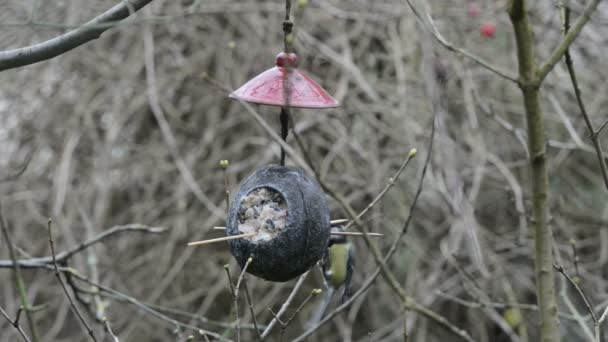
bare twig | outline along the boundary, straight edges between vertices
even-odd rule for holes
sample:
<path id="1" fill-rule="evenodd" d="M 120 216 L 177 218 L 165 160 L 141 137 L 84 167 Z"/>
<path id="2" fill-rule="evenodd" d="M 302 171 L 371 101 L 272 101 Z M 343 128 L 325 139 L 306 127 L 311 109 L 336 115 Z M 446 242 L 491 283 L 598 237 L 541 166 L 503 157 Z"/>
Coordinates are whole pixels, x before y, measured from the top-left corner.
<path id="1" fill-rule="evenodd" d="M 90 239 L 83 242 L 69 250 L 61 252 L 56 254 L 56 262 L 59 264 L 63 263 L 74 255 L 86 249 L 95 244 L 100 243 L 115 235 L 126 232 L 137 232 L 160 233 L 165 232 L 167 228 L 159 227 L 154 227 L 135 223 L 131 224 L 115 226 Z M 17 263 L 20 267 L 29 268 L 43 268 L 53 263 L 53 259 L 52 255 L 47 257 L 33 258 L 14 261 L 8 260 L 0 260 L 0 268 L 13 268 Z"/>
<path id="2" fill-rule="evenodd" d="M 565 60 L 568 71 L 580 111 L 588 130 L 590 138 L 594 146 L 599 163 L 601 173 L 606 189 L 608 189 L 608 171 L 601 144 L 599 140 L 598 134 L 595 130 L 587 112 L 586 107 L 582 99 L 582 94 L 580 89 L 575 71 L 573 61 L 568 46 L 566 46 L 564 53 Z M 566 6 L 562 6 L 562 10 L 563 32 L 566 37 L 570 31 L 570 9 Z"/>
<path id="3" fill-rule="evenodd" d="M 281 330 L 279 340 L 281 342 L 283 341 L 284 334 L 287 328 L 291 322 L 299 313 L 310 300 L 314 297 L 320 294 L 323 291 L 319 289 L 313 289 L 310 293 L 302 302 L 294 312 L 288 319 L 286 322 L 281 321 L 280 317 L 275 314 L 270 307 L 268 309 L 281 326 Z"/>
<path id="4" fill-rule="evenodd" d="M 345 226 L 345 230 L 354 224 L 355 221 L 359 220 L 381 200 L 384 196 L 395 184 L 399 178 L 401 174 L 405 168 L 409 163 L 417 154 L 417 150 L 415 149 L 411 149 L 407 156 L 393 177 L 389 178 L 389 180 L 387 184 L 371 203 L 369 203 L 364 210 L 363 210 L 357 215 L 355 220 L 352 220 Z M 373 235 L 373 233 L 365 233 L 368 235 Z"/>
<path id="5" fill-rule="evenodd" d="M 18 310 L 15 320 L 12 320 L 4 310 L 0 306 L 0 314 L 17 330 L 22 337 L 24 341 L 28 342 L 32 342 L 31 341 L 19 324 L 19 315 L 21 311 L 22 310 Z"/>
<path id="6" fill-rule="evenodd" d="M 72 268 L 59 267 L 59 270 L 67 276 L 68 275 L 84 283 L 95 287 L 102 293 L 110 297 L 130 304 L 160 320 L 169 323 L 173 328 L 177 326 L 195 331 L 201 335 L 207 335 L 221 341 L 231 341 L 217 333 L 203 329 L 199 327 L 179 321 L 168 316 L 135 298 L 126 294 L 99 283 L 93 281 L 82 275 Z M 46 266 L 52 269 L 52 266 L 48 265 Z"/>
<path id="7" fill-rule="evenodd" d="M 240 330 L 240 320 L 238 308 L 239 291 L 240 291 L 241 284 L 244 280 L 247 269 L 253 260 L 250 256 L 244 266 L 238 278 L 236 285 L 234 289 L 234 304 L 237 318 L 235 322 L 236 326 L 237 341 L 241 341 Z"/>
<path id="8" fill-rule="evenodd" d="M 426 21 L 423 16 L 413 4 L 411 0 L 405 0 L 416 17 L 431 34 L 435 40 L 436 40 L 448 50 L 465 57 L 503 78 L 517 84 L 520 83 L 516 76 L 511 74 L 510 72 L 504 71 L 484 60 L 480 57 L 473 54 L 464 49 L 455 46 L 446 40 L 437 29 L 429 13 L 426 13 Z"/>
<path id="9" fill-rule="evenodd" d="M 261 335 L 261 338 L 264 339 L 267 337 L 275 325 L 276 325 L 280 318 L 285 312 L 295 297 L 295 296 L 301 287 L 308 275 L 310 271 L 308 271 L 301 275 L 292 290 L 292 291 L 286 300 L 282 305 L 279 311 L 271 321 Z"/>
<path id="10" fill-rule="evenodd" d="M 58 269 L 56 257 L 55 253 L 53 237 L 52 232 L 52 221 L 50 218 L 47 223 L 50 247 L 52 256 L 55 275 L 68 299 L 71 308 L 81 322 L 90 337 L 93 341 L 97 341 L 93 331 L 90 327 L 81 313 L 78 309 L 71 297 L 62 279 L 61 280 L 61 275 Z"/>
<path id="11" fill-rule="evenodd" d="M 121 2 L 95 18 L 80 27 L 61 35 L 41 43 L 22 48 L 0 52 L 0 71 L 19 67 L 47 60 L 67 52 L 92 40 L 99 38 L 101 34 L 111 27 L 103 24 L 120 21 L 130 16 L 130 8 L 134 11 L 138 11 L 153 0 L 131 0 L 128 2 Z"/>
<path id="12" fill-rule="evenodd" d="M 229 164 L 228 160 L 221 160 L 220 162 L 220 166 L 222 170 L 224 181 L 225 192 L 226 210 L 228 210 L 230 206 L 230 192 L 228 178 L 227 172 L 227 168 Z"/>
<path id="13" fill-rule="evenodd" d="M 565 270 L 562 265 L 553 264 L 555 270 L 562 274 L 575 289 L 583 300 L 585 304 L 587 310 L 590 314 L 594 324 L 598 324 L 598 319 L 587 297 L 578 284 L 575 280 L 571 278 Z"/>
<path id="14" fill-rule="evenodd" d="M 35 342 L 39 341 L 39 339 L 35 323 L 32 315 L 31 308 L 21 272 L 21 269 L 16 257 L 13 244 L 9 234 L 7 224 L 4 218 L 1 205 L 0 206 L 0 227 L 8 249 L 11 261 L 14 266 L 12 274 L 14 283 L 20 297 L 26 317 L 28 323 L 28 327 L 32 336 L 32 340 Z M 17 318 L 14 322 L 18 322 Z"/>
<path id="15" fill-rule="evenodd" d="M 103 322 L 104 323 L 104 327 L 106 331 L 110 336 L 113 342 L 120 342 L 120 340 L 118 337 L 113 331 L 109 322 L 106 317 Z"/>
<path id="16" fill-rule="evenodd" d="M 245 274 L 243 284 L 243 288 L 245 292 L 247 301 L 255 331 L 257 340 L 261 340 L 261 332 L 258 326 L 257 319 L 255 313 L 252 299 L 247 284 L 247 277 Z"/>
<path id="17" fill-rule="evenodd" d="M 565 35 L 563 39 L 555 49 L 545 63 L 540 66 L 537 73 L 536 80 L 537 84 L 540 85 L 549 72 L 550 72 L 566 52 L 569 47 L 579 35 L 583 28 L 591 18 L 592 13 L 595 11 L 598 5 L 601 0 L 591 0 L 586 6 L 582 13 L 569 31 Z"/>

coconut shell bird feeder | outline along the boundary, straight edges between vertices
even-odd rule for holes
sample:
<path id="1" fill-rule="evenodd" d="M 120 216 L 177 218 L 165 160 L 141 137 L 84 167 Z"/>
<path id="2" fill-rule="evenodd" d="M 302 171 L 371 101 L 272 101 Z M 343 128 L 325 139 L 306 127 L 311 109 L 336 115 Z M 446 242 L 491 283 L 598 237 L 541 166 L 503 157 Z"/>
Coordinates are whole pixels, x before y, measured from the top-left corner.
<path id="1" fill-rule="evenodd" d="M 270 165 L 259 168 L 242 183 L 229 206 L 226 233 L 227 237 L 188 243 L 190 246 L 222 241 L 229 241 L 231 253 L 243 269 L 252 274 L 267 280 L 281 282 L 292 279 L 308 270 L 323 257 L 328 245 L 331 229 L 330 213 L 324 194 L 317 182 L 301 168 L 285 166 L 285 151 L 281 145 L 280 165 Z M 286 0 L 286 14 L 283 22 L 284 50 L 276 56 L 275 66 L 261 73 L 230 94 L 230 98 L 255 104 L 280 107 L 281 138 L 285 141 L 288 134 L 289 115 L 290 108 L 301 108 L 318 109 L 338 107 L 340 103 L 310 77 L 298 69 L 298 57 L 291 49 L 293 23 L 289 18 L 291 0 Z"/>
<path id="2" fill-rule="evenodd" d="M 327 247 L 330 234 L 330 216 L 325 196 L 316 181 L 299 168 L 285 166 L 285 150 L 281 147 L 280 165 L 265 166 L 257 170 L 242 184 L 229 209 L 226 231 L 228 236 L 235 236 L 252 233 L 246 237 L 229 241 L 231 252 L 242 268 L 251 256 L 252 261 L 246 270 L 252 274 L 270 281 L 287 281 L 307 271 L 322 257 Z M 285 51 L 278 54 L 275 60 L 275 66 L 261 73 L 230 94 L 230 98 L 255 104 L 280 107 L 281 138 L 285 141 L 288 133 L 289 108 L 301 108 L 318 109 L 339 107 L 339 102 L 310 77 L 298 68 L 298 57 L 291 48 L 293 22 L 289 20 L 289 5 L 287 11 L 283 26 Z"/>

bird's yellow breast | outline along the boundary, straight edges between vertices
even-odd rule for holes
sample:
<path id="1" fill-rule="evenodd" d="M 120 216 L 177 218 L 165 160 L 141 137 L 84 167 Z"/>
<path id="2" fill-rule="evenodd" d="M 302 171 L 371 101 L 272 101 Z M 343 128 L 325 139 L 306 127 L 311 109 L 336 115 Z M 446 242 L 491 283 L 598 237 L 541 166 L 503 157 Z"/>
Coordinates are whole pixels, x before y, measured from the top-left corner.
<path id="1" fill-rule="evenodd" d="M 329 261 L 331 273 L 331 278 L 330 280 L 333 286 L 336 288 L 340 286 L 345 282 L 347 273 L 347 268 L 349 253 L 348 248 L 343 245 L 336 244 L 329 248 Z"/>

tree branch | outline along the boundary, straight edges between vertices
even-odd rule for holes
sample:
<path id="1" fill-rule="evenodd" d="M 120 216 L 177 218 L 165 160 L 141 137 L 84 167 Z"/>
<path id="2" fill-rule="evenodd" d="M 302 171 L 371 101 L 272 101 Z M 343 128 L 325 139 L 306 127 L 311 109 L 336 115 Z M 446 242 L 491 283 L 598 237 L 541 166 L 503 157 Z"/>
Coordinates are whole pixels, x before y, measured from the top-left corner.
<path id="1" fill-rule="evenodd" d="M 26 317 L 29 329 L 32 336 L 32 341 L 35 342 L 39 341 L 38 334 L 34 319 L 33 319 L 30 305 L 20 268 L 16 258 L 14 247 L 11 240 L 7 225 L 2 214 L 2 209 L 0 206 L 0 229 L 5 240 L 9 253 L 12 262 L 15 266 L 12 274 L 15 286 L 18 291 Z M 14 322 L 18 322 L 18 318 L 16 318 Z"/>
<path id="2" fill-rule="evenodd" d="M 608 168 L 605 161 L 601 144 L 599 140 L 599 137 L 595 130 L 587 112 L 586 107 L 582 99 L 582 96 L 578 81 L 574 68 L 574 63 L 567 47 L 564 52 L 565 60 L 577 102 L 586 125 L 588 129 L 590 138 L 594 146 L 599 163 L 600 169 L 606 188 L 608 189 Z M 563 6 L 562 10 L 563 30 L 565 36 L 570 32 L 570 10 L 567 6 Z"/>
<path id="3" fill-rule="evenodd" d="M 562 41 L 555 49 L 546 62 L 539 68 L 537 82 L 541 83 L 547 75 L 559 61 L 566 52 L 570 46 L 578 36 L 587 22 L 590 20 L 592 14 L 596 9 L 601 0 L 592 0 L 587 5 L 578 19 L 571 29 L 565 35 Z"/>
<path id="4" fill-rule="evenodd" d="M 64 34 L 43 42 L 26 47 L 10 50 L 0 52 L 0 71 L 16 68 L 47 60 L 67 52 L 92 40 L 99 38 L 103 32 L 109 29 L 113 25 L 104 25 L 118 22 L 130 16 L 132 12 L 137 11 L 154 0 L 125 0 L 81 26 Z"/>
<path id="5" fill-rule="evenodd" d="M 529 164 L 531 179 L 531 195 L 535 245 L 535 267 L 537 299 L 540 311 L 540 340 L 544 342 L 554 342 L 559 341 L 559 330 L 554 280 L 552 248 L 553 244 L 553 235 L 549 220 L 549 213 L 548 200 L 549 192 L 546 147 L 545 124 L 539 98 L 540 81 L 536 59 L 533 31 L 529 18 L 526 0 L 512 0 L 509 4 L 508 13 L 514 29 L 519 70 L 520 86 L 522 93 L 528 128 L 528 148 L 530 156 Z"/>
<path id="6" fill-rule="evenodd" d="M 56 254 L 56 262 L 61 264 L 72 256 L 84 250 L 92 245 L 99 243 L 116 234 L 131 231 L 154 233 L 161 233 L 167 230 L 162 227 L 151 227 L 139 224 L 127 224 L 129 225 L 116 226 L 109 229 L 90 239 L 83 242 L 69 250 Z M 9 260 L 0 260 L 0 268 L 12 268 L 16 266 L 27 268 L 45 268 L 53 263 L 53 256 L 48 256 L 46 257 L 24 259 L 15 261 Z"/>
<path id="7" fill-rule="evenodd" d="M 426 13 L 427 20 L 425 21 L 421 13 L 416 8 L 410 0 L 405 0 L 414 14 L 420 21 L 423 27 L 430 32 L 432 37 L 448 50 L 471 60 L 486 69 L 505 79 L 518 84 L 519 82 L 516 76 L 511 74 L 511 72 L 502 70 L 479 57 L 471 53 L 464 49 L 455 46 L 445 39 L 438 30 L 433 21 L 429 13 Z"/>

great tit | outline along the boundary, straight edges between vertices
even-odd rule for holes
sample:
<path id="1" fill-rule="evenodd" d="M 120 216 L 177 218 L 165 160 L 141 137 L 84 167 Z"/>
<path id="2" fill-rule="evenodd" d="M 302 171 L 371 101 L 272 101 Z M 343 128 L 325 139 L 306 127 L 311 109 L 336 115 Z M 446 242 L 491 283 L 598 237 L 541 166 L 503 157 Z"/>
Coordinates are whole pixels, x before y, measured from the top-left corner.
<path id="1" fill-rule="evenodd" d="M 328 247 L 325 254 L 320 263 L 325 283 L 326 289 L 323 303 L 313 317 L 311 324 L 314 324 L 320 321 L 332 299 L 334 292 L 341 292 L 340 304 L 344 303 L 351 296 L 351 283 L 354 267 L 354 250 L 353 246 L 344 235 L 336 235 L 332 234 L 329 240 Z M 332 227 L 332 232 L 344 232 L 343 226 Z"/>
<path id="2" fill-rule="evenodd" d="M 321 266 L 327 287 L 342 291 L 340 303 L 344 303 L 350 296 L 352 276 L 354 268 L 354 251 L 353 246 L 344 235 L 334 235 L 332 234 L 329 239 L 328 248 L 322 261 Z M 342 226 L 332 228 L 332 232 L 343 232 L 344 230 Z"/>

